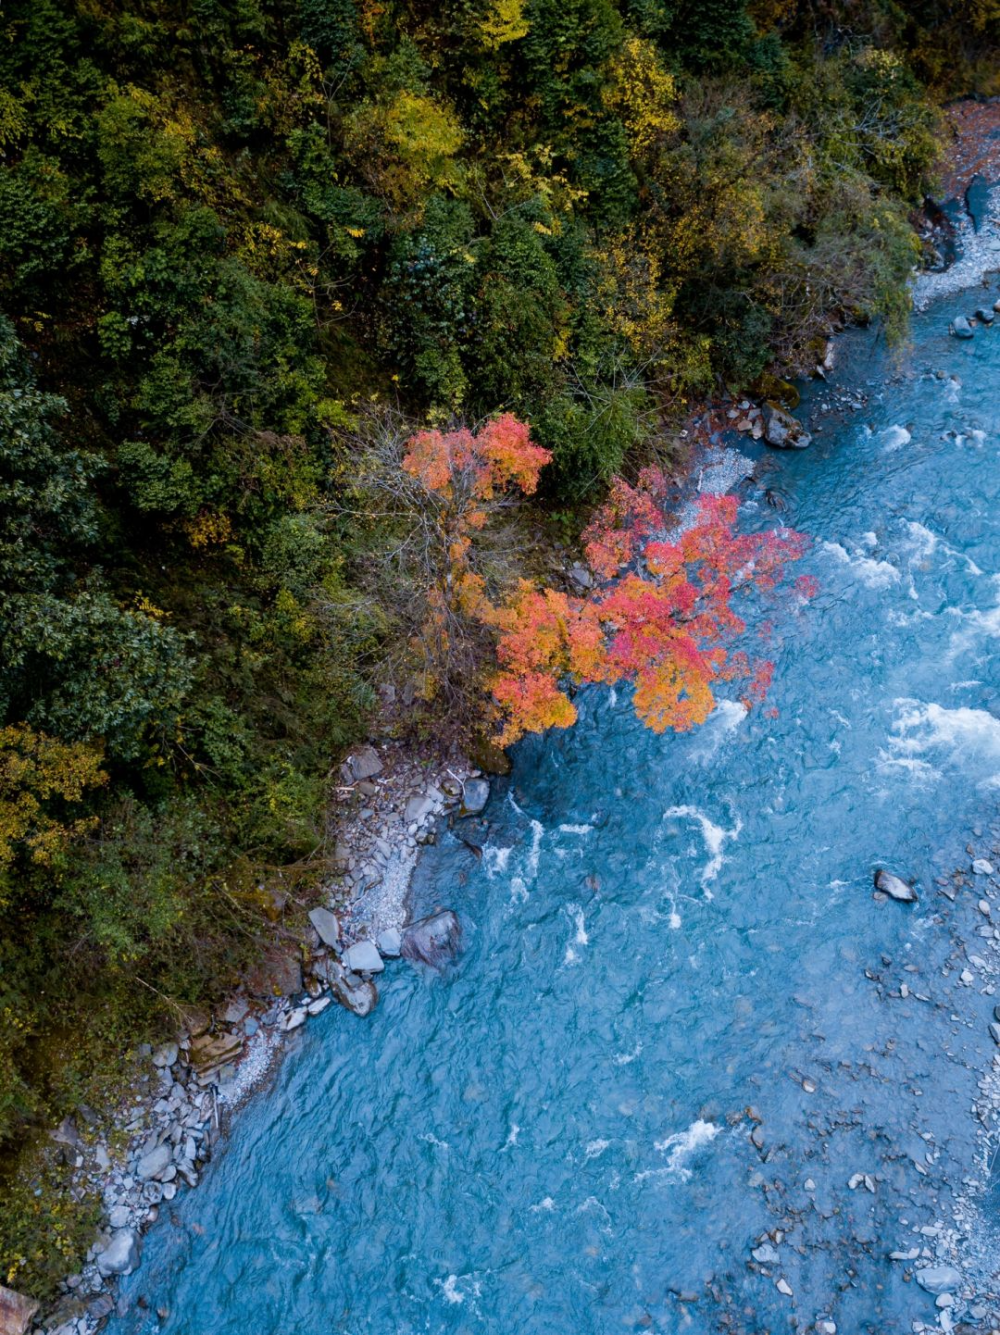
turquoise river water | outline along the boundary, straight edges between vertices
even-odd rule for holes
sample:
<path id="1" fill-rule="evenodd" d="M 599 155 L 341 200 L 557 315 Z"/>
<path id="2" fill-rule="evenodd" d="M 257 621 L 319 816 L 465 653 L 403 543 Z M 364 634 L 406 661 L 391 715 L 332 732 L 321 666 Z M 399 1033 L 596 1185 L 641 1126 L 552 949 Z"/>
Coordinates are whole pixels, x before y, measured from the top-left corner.
<path id="1" fill-rule="evenodd" d="M 894 362 L 867 333 L 843 341 L 838 384 L 867 396 L 858 411 L 835 414 L 830 386 L 810 387 L 802 414 L 821 429 L 807 452 L 783 454 L 736 442 L 758 473 L 740 484 L 749 525 L 790 524 L 815 540 L 800 567 L 821 585 L 808 607 L 790 598 L 771 611 L 775 718 L 726 700 L 698 733 L 657 737 L 635 721 L 626 691 L 584 690 L 577 728 L 520 745 L 511 779 L 497 783 L 484 817 L 461 832 L 485 847 L 481 862 L 447 832 L 418 868 L 415 907 L 454 906 L 463 921 L 466 948 L 452 969 L 432 976 L 399 962 L 383 978 L 379 1008 L 364 1022 L 334 1006 L 298 1035 L 273 1084 L 244 1110 L 197 1191 L 183 1194 L 148 1235 L 141 1269 L 124 1283 L 113 1335 L 369 1335 L 606 1335 L 626 1331 L 805 1331 L 830 1318 L 841 1332 L 910 1332 L 913 1321 L 938 1322 L 934 1300 L 888 1252 L 917 1247 L 963 1271 L 967 1302 L 989 1301 L 1000 1259 L 999 1200 L 988 1173 L 995 1143 L 972 1110 L 995 1049 L 988 1034 L 995 952 L 978 902 L 991 882 L 969 871 L 972 856 L 993 856 L 1000 763 L 1000 685 L 994 655 L 1000 624 L 1000 325 L 965 343 L 947 337 L 947 321 L 987 296 L 967 293 L 940 299 L 915 321 L 912 346 Z M 873 900 L 872 873 L 882 865 L 918 882 L 918 905 Z M 960 866 L 976 883 L 948 899 L 936 882 Z M 785 502 L 779 520 L 763 489 Z"/>

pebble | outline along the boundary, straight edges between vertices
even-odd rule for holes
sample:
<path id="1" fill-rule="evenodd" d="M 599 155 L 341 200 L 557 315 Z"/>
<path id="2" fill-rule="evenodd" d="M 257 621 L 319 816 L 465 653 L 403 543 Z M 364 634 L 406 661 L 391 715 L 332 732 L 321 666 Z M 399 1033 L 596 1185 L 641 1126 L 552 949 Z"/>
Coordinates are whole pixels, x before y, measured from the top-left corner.
<path id="1" fill-rule="evenodd" d="M 789 1297 L 793 1297 L 793 1291 L 791 1287 L 785 1279 L 782 1278 L 776 1281 L 776 1289 L 785 1296 Z"/>
<path id="2" fill-rule="evenodd" d="M 973 872 L 978 875 L 994 875 L 994 870 L 993 865 L 986 859 L 982 858 L 973 860 L 972 867 Z"/>

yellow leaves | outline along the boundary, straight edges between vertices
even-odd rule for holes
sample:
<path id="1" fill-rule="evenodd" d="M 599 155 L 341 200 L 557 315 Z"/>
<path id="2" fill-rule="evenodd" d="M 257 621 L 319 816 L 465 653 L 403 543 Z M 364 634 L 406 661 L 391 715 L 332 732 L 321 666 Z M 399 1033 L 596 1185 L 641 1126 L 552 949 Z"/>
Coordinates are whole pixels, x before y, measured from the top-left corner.
<path id="1" fill-rule="evenodd" d="M 210 546 L 228 542 L 232 535 L 232 525 L 229 517 L 224 514 L 202 511 L 192 519 L 185 522 L 183 526 L 191 546 L 196 550 L 202 550 Z"/>
<path id="2" fill-rule="evenodd" d="M 654 355 L 668 339 L 674 298 L 672 289 L 663 282 L 661 261 L 652 240 L 641 227 L 634 225 L 609 239 L 605 250 L 594 255 L 600 265 L 597 289 L 597 297 L 604 316 L 610 327 L 642 356 Z"/>
<path id="3" fill-rule="evenodd" d="M 664 69 L 654 44 L 648 40 L 633 36 L 628 38 L 610 67 L 610 81 L 603 94 L 604 104 L 619 114 L 627 130 L 633 154 L 637 157 L 645 156 L 659 139 L 678 130 L 681 122 L 672 108 L 678 96 L 673 76 Z"/>
<path id="4" fill-rule="evenodd" d="M 102 753 L 99 747 L 86 743 L 67 743 L 34 730 L 24 723 L 0 728 L 0 869 L 7 869 L 14 863 L 19 851 L 25 851 L 33 863 L 49 867 L 68 843 L 95 827 L 96 818 L 67 818 L 60 809 L 58 817 L 49 810 L 50 804 L 78 803 L 87 789 L 105 785 L 108 775 L 101 769 Z"/>
<path id="5" fill-rule="evenodd" d="M 23 135 L 28 127 L 28 120 L 23 101 L 19 101 L 8 89 L 0 89 L 0 151 L 5 151 Z M 22 95 L 27 91 L 22 87 Z"/>
<path id="6" fill-rule="evenodd" d="M 528 33 L 530 26 L 524 15 L 524 0 L 492 0 L 489 9 L 478 30 L 483 45 L 487 50 L 496 51 L 504 44 L 520 39 Z"/>
<path id="7" fill-rule="evenodd" d="M 133 602 L 134 609 L 142 615 L 151 617 L 156 620 L 161 620 L 171 615 L 155 605 L 143 594 L 140 592 L 135 595 Z"/>
<path id="8" fill-rule="evenodd" d="M 464 138 L 459 118 L 449 106 L 429 96 L 403 89 L 386 103 L 365 103 L 349 117 L 346 126 L 346 147 L 356 164 L 373 186 L 398 205 L 413 204 L 431 189 L 455 188 L 460 180 L 460 166 L 454 159 L 463 146 Z"/>

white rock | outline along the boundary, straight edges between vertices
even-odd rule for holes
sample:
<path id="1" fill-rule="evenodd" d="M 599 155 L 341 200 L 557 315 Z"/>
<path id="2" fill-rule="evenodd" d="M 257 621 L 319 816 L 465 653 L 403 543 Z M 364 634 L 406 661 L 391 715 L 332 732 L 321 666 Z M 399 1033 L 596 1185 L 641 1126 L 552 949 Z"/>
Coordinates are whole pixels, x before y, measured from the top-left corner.
<path id="1" fill-rule="evenodd" d="M 362 940 L 351 946 L 343 955 L 343 962 L 346 968 L 353 972 L 373 974 L 384 970 L 384 962 L 375 944 L 368 940 Z"/>
<path id="2" fill-rule="evenodd" d="M 994 870 L 993 865 L 986 859 L 981 858 L 973 860 L 972 867 L 973 872 L 979 875 L 994 875 Z"/>
<path id="3" fill-rule="evenodd" d="M 97 1266 L 100 1273 L 104 1276 L 129 1274 L 135 1267 L 139 1258 L 139 1240 L 135 1233 L 127 1229 L 120 1229 L 114 1233 L 107 1247 L 97 1258 Z"/>
<path id="4" fill-rule="evenodd" d="M 140 1159 L 135 1169 L 136 1175 L 140 1180 L 145 1181 L 158 1177 L 167 1170 L 172 1158 L 170 1145 L 163 1144 L 158 1146 Z"/>
<path id="5" fill-rule="evenodd" d="M 309 1014 L 313 1016 L 320 1014 L 332 1003 L 332 998 L 328 996 L 322 996 L 310 1003 L 306 1008 Z"/>
<path id="6" fill-rule="evenodd" d="M 785 1296 L 789 1297 L 793 1297 L 793 1291 L 790 1285 L 783 1278 L 776 1280 L 776 1289 Z"/>

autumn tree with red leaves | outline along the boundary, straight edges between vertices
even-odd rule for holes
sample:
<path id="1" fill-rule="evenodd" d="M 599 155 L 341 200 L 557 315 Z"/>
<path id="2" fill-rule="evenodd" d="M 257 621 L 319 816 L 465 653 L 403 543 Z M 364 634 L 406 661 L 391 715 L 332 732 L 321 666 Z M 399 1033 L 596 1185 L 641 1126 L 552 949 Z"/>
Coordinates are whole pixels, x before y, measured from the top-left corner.
<path id="1" fill-rule="evenodd" d="M 523 583 L 491 617 L 498 631 L 497 656 L 500 668 L 490 685 L 504 747 L 528 732 L 572 725 L 577 715 L 566 686 L 588 682 L 633 684 L 635 712 L 655 731 L 684 731 L 704 721 L 714 707 L 714 686 L 723 681 L 741 681 L 746 705 L 764 698 L 774 665 L 734 647 L 747 628 L 733 606 L 736 596 L 773 590 L 783 578 L 787 564 L 802 555 L 807 540 L 789 531 L 747 535 L 736 531 L 738 504 L 732 496 L 701 497 L 694 515 L 671 529 L 662 505 L 667 483 L 658 469 L 646 469 L 634 488 L 619 478 L 584 535 L 587 559 L 602 583 L 584 598 Z M 813 590 L 807 582 L 799 582 L 798 594 L 808 597 Z"/>
<path id="2" fill-rule="evenodd" d="M 739 598 L 774 591 L 807 542 L 789 530 L 750 534 L 738 532 L 735 497 L 702 497 L 681 523 L 665 512 L 666 480 L 660 469 L 644 469 L 634 486 L 618 478 L 584 534 L 585 554 L 598 583 L 585 597 L 514 577 L 519 569 L 516 544 L 508 543 L 502 561 L 485 561 L 484 553 L 498 554 L 493 531 L 502 511 L 534 492 L 550 453 L 532 443 L 528 426 L 507 413 L 474 432 L 426 430 L 397 441 L 395 464 L 381 451 L 381 486 L 404 504 L 411 521 L 394 553 L 411 572 L 403 587 L 415 628 L 410 642 L 423 658 L 426 699 L 444 691 L 454 704 L 479 692 L 501 747 L 528 733 L 569 726 L 577 719 L 570 692 L 583 683 L 632 684 L 635 711 L 654 731 L 687 730 L 708 718 L 720 682 L 740 682 L 747 706 L 765 695 L 774 666 L 765 659 L 752 659 L 739 644 L 747 629 L 734 604 Z M 797 591 L 806 598 L 815 590 L 802 580 Z"/>

